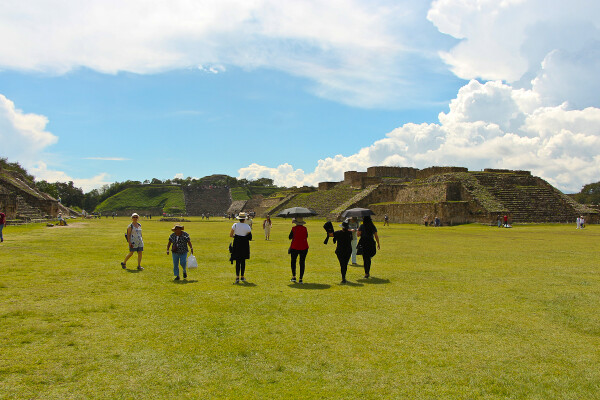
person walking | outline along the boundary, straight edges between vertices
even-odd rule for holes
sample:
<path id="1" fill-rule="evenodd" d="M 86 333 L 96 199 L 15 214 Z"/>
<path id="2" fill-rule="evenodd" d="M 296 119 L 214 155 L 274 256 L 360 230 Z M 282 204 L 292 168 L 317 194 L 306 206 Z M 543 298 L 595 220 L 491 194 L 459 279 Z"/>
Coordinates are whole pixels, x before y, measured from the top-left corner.
<path id="1" fill-rule="evenodd" d="M 6 217 L 5 213 L 1 212 L 0 213 L 0 242 L 3 242 L 3 229 L 6 223 Z"/>
<path id="2" fill-rule="evenodd" d="M 359 247 L 362 247 L 363 261 L 365 274 L 364 278 L 370 278 L 371 258 L 376 255 L 376 251 L 380 249 L 380 244 L 377 229 L 373 223 L 370 216 L 363 217 L 363 222 L 359 228 L 358 233 L 359 239 Z M 376 241 L 376 247 L 374 246 Z"/>
<path id="3" fill-rule="evenodd" d="M 291 282 L 296 283 L 296 262 L 299 256 L 299 261 L 300 271 L 298 283 L 302 284 L 305 270 L 305 261 L 309 247 L 307 239 L 308 238 L 308 234 L 305 223 L 301 217 L 297 217 L 292 221 L 295 225 L 291 230 L 288 238 L 292 241 L 290 245 L 289 251 L 291 258 L 291 267 L 292 275 Z"/>
<path id="4" fill-rule="evenodd" d="M 235 283 L 243 282 L 246 281 L 244 274 L 245 274 L 245 260 L 250 258 L 250 249 L 249 242 L 252 238 L 251 227 L 245 223 L 247 216 L 245 212 L 240 212 L 237 218 L 239 221 L 233 224 L 230 233 L 230 237 L 233 238 L 233 242 L 231 250 L 231 261 L 235 260 L 236 266 L 236 278 Z"/>
<path id="5" fill-rule="evenodd" d="M 339 226 L 343 228 L 342 229 L 329 234 L 329 236 L 333 237 L 333 242 L 337 244 L 335 252 L 339 262 L 340 266 L 340 270 L 342 278 L 341 284 L 346 284 L 346 274 L 348 266 L 352 251 L 352 234 L 349 230 L 349 224 L 346 220 Z"/>
<path id="6" fill-rule="evenodd" d="M 357 249 L 358 239 L 357 232 L 359 227 L 358 220 L 356 217 L 352 217 L 348 222 L 349 226 L 349 231 L 352 232 L 352 240 L 351 244 L 352 246 L 351 261 L 353 266 L 358 264 L 357 263 Z"/>
<path id="7" fill-rule="evenodd" d="M 387 226 L 385 225 L 389 226 L 389 217 L 386 213 L 384 216 L 384 226 Z"/>
<path id="8" fill-rule="evenodd" d="M 126 269 L 126 264 L 129 259 L 135 251 L 137 254 L 138 264 L 137 269 L 141 271 L 145 269 L 141 265 L 143 248 L 142 229 L 140 222 L 138 224 L 139 216 L 137 213 L 133 213 L 131 217 L 133 222 L 128 226 L 126 236 L 129 247 L 129 251 L 121 265 L 123 269 Z"/>
<path id="9" fill-rule="evenodd" d="M 270 235 L 272 224 L 272 222 L 269 215 L 267 215 L 265 221 L 263 221 L 263 228 L 266 240 L 270 240 Z"/>
<path id="10" fill-rule="evenodd" d="M 189 234 L 184 231 L 184 226 L 177 224 L 171 229 L 173 233 L 169 236 L 169 240 L 167 246 L 167 256 L 170 250 L 172 251 L 172 255 L 175 280 L 180 280 L 179 271 L 179 266 L 180 264 L 183 272 L 183 279 L 187 278 L 187 273 L 186 266 L 187 262 L 188 244 L 192 255 L 193 253 L 193 246 Z"/>

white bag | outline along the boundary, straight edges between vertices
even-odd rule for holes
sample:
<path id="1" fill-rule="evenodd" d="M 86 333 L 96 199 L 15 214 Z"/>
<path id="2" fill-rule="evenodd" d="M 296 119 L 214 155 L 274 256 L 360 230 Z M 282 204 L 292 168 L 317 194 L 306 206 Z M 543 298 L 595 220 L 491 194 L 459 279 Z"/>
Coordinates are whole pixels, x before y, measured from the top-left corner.
<path id="1" fill-rule="evenodd" d="M 195 256 L 192 254 L 187 258 L 186 267 L 187 268 L 198 268 L 198 264 Z"/>

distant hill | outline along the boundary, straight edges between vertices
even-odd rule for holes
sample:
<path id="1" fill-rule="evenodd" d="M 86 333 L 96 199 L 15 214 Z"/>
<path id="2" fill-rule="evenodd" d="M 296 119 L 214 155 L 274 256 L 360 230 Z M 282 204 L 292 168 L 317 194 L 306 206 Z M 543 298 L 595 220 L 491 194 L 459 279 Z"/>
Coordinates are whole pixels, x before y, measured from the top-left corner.
<path id="1" fill-rule="evenodd" d="M 148 212 L 153 214 L 172 213 L 185 213 L 185 207 L 184 194 L 182 188 L 178 185 L 169 185 L 160 184 L 156 185 L 141 185 L 128 188 L 112 196 L 105 200 L 96 207 L 95 212 L 106 213 L 116 212 L 119 214 L 127 213 L 134 211 L 143 213 Z"/>

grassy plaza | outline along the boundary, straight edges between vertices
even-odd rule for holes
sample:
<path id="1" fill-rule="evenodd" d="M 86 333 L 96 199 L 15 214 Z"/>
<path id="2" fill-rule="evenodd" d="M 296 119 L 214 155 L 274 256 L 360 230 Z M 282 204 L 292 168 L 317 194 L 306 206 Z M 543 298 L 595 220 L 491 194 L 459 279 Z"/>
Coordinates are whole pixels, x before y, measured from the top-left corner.
<path id="1" fill-rule="evenodd" d="M 234 285 L 234 267 L 228 261 L 229 230 L 233 220 L 194 218 L 184 226 L 191 237 L 199 266 L 183 281 L 173 282 L 172 261 L 165 251 L 172 223 L 141 219 L 145 246 L 142 272 L 135 271 L 135 254 L 124 271 L 119 265 L 127 251 L 124 235 L 129 218 L 72 221 L 68 227 L 37 225 L 6 227 L 0 250 L 0 399 L 404 399 L 593 399 L 600 393 L 600 284 L 599 250 L 600 226 L 576 230 L 574 225 L 531 224 L 502 229 L 478 224 L 438 228 L 410 225 L 378 226 L 382 248 L 373 259 L 372 278 L 366 281 L 361 267 L 349 267 L 348 285 L 340 285 L 340 273 L 332 242 L 324 246 L 323 220 L 308 219 L 309 249 L 304 285 L 292 284 L 288 254 L 290 221 L 275 218 L 270 242 L 263 239 L 260 217 L 254 222 L 254 238 L 246 270 L 247 284 Z"/>

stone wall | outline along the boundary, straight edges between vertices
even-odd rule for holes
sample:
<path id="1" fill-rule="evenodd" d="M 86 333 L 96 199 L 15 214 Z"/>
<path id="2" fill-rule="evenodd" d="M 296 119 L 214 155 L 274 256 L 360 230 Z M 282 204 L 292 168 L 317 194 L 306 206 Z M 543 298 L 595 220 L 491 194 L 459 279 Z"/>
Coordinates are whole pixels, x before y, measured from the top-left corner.
<path id="1" fill-rule="evenodd" d="M 318 190 L 321 191 L 323 191 L 331 189 L 336 186 L 340 182 L 319 182 L 318 186 Z"/>
<path id="2" fill-rule="evenodd" d="M 431 221 L 436 216 L 440 218 L 442 225 L 453 225 L 474 222 L 474 218 L 470 211 L 468 202 L 427 202 L 425 203 L 404 203 L 374 204 L 369 207 L 377 214 L 372 218 L 377 221 L 383 221 L 384 215 L 388 214 L 390 222 L 399 223 L 407 223 L 422 224 L 424 216 L 428 216 Z M 486 216 L 481 222 L 488 222 L 489 218 Z"/>
<path id="3" fill-rule="evenodd" d="M 522 170 L 518 170 L 498 169 L 487 168 L 483 170 L 485 171 L 483 172 L 500 173 L 509 173 L 519 175 L 524 175 L 531 176 L 531 172 L 530 171 Z"/>
<path id="4" fill-rule="evenodd" d="M 4 212 L 8 220 L 16 219 L 17 209 L 17 196 L 14 194 L 4 190 L 0 186 L 0 212 Z"/>
<path id="5" fill-rule="evenodd" d="M 431 176 L 436 175 L 448 173 L 464 172 L 468 172 L 468 169 L 463 167 L 438 167 L 434 166 L 420 170 L 418 170 L 416 175 L 417 179 L 425 179 Z"/>
<path id="6" fill-rule="evenodd" d="M 418 169 L 409 167 L 399 167 L 377 166 L 367 168 L 367 177 L 380 177 L 403 178 L 407 180 L 415 180 Z"/>

